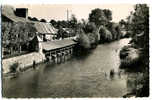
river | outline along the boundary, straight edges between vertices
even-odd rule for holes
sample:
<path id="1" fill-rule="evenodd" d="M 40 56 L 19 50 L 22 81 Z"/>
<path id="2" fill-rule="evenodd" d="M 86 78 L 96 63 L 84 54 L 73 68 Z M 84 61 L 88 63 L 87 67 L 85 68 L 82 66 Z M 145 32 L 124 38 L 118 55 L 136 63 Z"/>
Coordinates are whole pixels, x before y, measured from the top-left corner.
<path id="1" fill-rule="evenodd" d="M 36 70 L 32 69 L 29 70 L 21 74 L 16 78 L 11 79 L 7 78 L 3 78 L 3 86 L 2 84 L 3 89 L 2 94 L 3 92 L 3 97 L 16 97 L 25 98 L 30 97 L 35 98 L 58 97 L 121 97 L 127 93 L 132 86 L 131 82 L 128 82 L 128 75 L 123 72 L 123 71 L 119 69 L 120 62 L 119 55 L 119 50 L 125 45 L 127 45 L 130 39 L 121 39 L 121 40 L 106 44 L 98 45 L 98 47 L 90 54 L 85 57 L 78 57 L 80 58 L 75 57 L 69 60 L 64 63 L 57 65 L 46 64 L 42 64 L 38 65 Z M 113 70 L 114 74 L 110 76 L 110 72 Z"/>

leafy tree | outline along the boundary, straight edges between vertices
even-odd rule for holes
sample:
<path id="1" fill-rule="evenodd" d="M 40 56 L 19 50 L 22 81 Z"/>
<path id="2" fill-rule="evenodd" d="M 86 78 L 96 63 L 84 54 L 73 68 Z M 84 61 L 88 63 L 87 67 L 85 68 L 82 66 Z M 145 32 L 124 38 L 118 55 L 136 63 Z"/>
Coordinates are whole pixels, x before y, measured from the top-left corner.
<path id="1" fill-rule="evenodd" d="M 83 29 L 86 34 L 90 32 L 91 33 L 92 33 L 96 30 L 96 26 L 94 22 L 88 22 L 84 27 Z"/>
<path id="2" fill-rule="evenodd" d="M 3 22 L 2 25 L 2 41 L 3 47 L 9 50 L 11 50 L 12 53 L 13 50 L 12 49 L 13 47 L 14 51 L 20 51 L 19 45 L 20 46 L 24 44 L 28 44 L 28 43 L 30 39 L 31 38 L 35 36 L 36 30 L 36 29 L 32 23 L 22 23 L 24 22 L 11 23 Z"/>
<path id="3" fill-rule="evenodd" d="M 104 26 L 100 26 L 99 29 L 100 29 L 99 32 L 100 35 L 100 39 L 99 43 L 110 42 L 111 41 L 113 37 L 110 31 Z"/>
<path id="4" fill-rule="evenodd" d="M 139 67 L 141 66 L 143 69 L 143 73 L 145 77 L 142 79 L 141 80 L 143 86 L 141 87 L 143 88 L 138 89 L 136 93 L 138 94 L 136 95 L 140 97 L 149 96 L 149 7 L 145 4 L 136 4 L 134 10 L 128 18 L 129 28 L 128 26 L 129 31 L 131 31 L 133 35 L 132 36 L 133 40 L 132 41 L 132 46 L 137 48 L 138 50 L 140 47 L 141 52 L 140 55 L 140 66 L 138 66 Z"/>
<path id="5" fill-rule="evenodd" d="M 135 44 L 136 42 L 138 46 L 146 48 L 149 48 L 149 7 L 145 4 L 138 4 L 136 5 L 135 6 L 135 12 L 133 13 L 133 17 L 131 23 L 131 30 L 134 34 L 134 40 L 136 41 Z M 138 35 L 140 34 L 143 33 L 143 36 Z"/>
<path id="6" fill-rule="evenodd" d="M 112 19 L 112 14 L 111 10 L 107 9 L 104 9 L 103 11 L 105 15 L 105 16 L 110 22 Z"/>
<path id="7" fill-rule="evenodd" d="M 40 22 L 48 22 L 44 19 L 41 19 Z"/>
<path id="8" fill-rule="evenodd" d="M 118 23 L 110 22 L 109 22 L 106 27 L 107 27 L 107 29 L 111 32 L 112 36 L 112 40 L 115 40 L 120 39 L 121 35 L 122 35 L 119 24 Z"/>
<path id="9" fill-rule="evenodd" d="M 64 20 L 60 21 L 61 20 L 57 21 L 57 28 L 59 29 L 61 25 L 62 27 L 63 28 L 68 28 L 68 22 Z"/>
<path id="10" fill-rule="evenodd" d="M 29 16 L 28 19 L 32 21 L 40 21 L 35 17 L 33 17 L 33 18 Z"/>
<path id="11" fill-rule="evenodd" d="M 35 17 L 33 17 L 32 20 L 35 21 L 40 21 Z"/>
<path id="12" fill-rule="evenodd" d="M 122 28 L 122 26 L 126 27 L 127 22 L 122 19 L 119 21 L 119 24 Z"/>
<path id="13" fill-rule="evenodd" d="M 32 17 L 29 16 L 28 19 L 31 20 L 32 20 Z"/>
<path id="14" fill-rule="evenodd" d="M 74 16 L 72 13 L 71 18 L 69 22 L 69 27 L 72 28 L 76 28 L 77 24 L 77 17 L 76 19 L 75 14 Z"/>
<path id="15" fill-rule="evenodd" d="M 57 22 L 53 19 L 49 22 L 56 28 L 57 28 Z"/>
<path id="16" fill-rule="evenodd" d="M 89 15 L 89 20 L 90 22 L 94 22 L 98 28 L 100 25 L 106 25 L 107 21 L 108 21 L 105 15 L 104 11 L 98 8 L 94 9 L 93 9 Z"/>
<path id="17" fill-rule="evenodd" d="M 86 49 L 90 49 L 91 45 L 90 44 L 89 38 L 88 37 L 83 30 L 81 25 L 79 25 L 77 29 L 78 33 L 77 31 L 77 40 L 82 47 Z"/>

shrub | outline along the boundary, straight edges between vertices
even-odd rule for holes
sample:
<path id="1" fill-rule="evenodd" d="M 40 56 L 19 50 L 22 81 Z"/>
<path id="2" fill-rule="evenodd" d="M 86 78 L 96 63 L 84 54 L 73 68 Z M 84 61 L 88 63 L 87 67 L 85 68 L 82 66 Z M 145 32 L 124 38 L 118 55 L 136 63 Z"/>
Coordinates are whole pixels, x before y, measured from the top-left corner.
<path id="1" fill-rule="evenodd" d="M 13 63 L 10 67 L 10 72 L 15 73 L 16 72 L 18 67 L 19 67 L 19 63 L 17 62 Z"/>
<path id="2" fill-rule="evenodd" d="M 100 43 L 105 42 L 110 42 L 112 39 L 112 34 L 111 33 L 106 27 L 102 26 L 101 25 L 99 33 L 100 35 L 100 42 L 99 40 Z"/>

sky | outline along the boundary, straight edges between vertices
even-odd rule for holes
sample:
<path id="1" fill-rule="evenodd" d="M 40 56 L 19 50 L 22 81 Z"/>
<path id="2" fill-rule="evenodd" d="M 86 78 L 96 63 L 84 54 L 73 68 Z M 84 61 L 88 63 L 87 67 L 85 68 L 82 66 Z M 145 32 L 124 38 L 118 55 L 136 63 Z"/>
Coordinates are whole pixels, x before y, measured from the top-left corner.
<path id="1" fill-rule="evenodd" d="M 134 5 L 132 4 L 31 4 L 33 5 L 27 4 L 21 4 L 19 5 L 14 5 L 15 8 L 28 8 L 28 15 L 33 17 L 37 17 L 39 19 L 43 18 L 50 22 L 51 19 L 60 20 L 67 20 L 67 9 L 69 12 L 69 17 L 73 14 L 75 15 L 78 20 L 84 19 L 88 19 L 89 13 L 91 13 L 91 10 L 97 8 L 105 9 L 109 9 L 113 12 L 112 13 L 113 20 L 111 21 L 118 22 L 122 19 L 125 19 L 130 13 L 130 12 L 134 10 Z"/>

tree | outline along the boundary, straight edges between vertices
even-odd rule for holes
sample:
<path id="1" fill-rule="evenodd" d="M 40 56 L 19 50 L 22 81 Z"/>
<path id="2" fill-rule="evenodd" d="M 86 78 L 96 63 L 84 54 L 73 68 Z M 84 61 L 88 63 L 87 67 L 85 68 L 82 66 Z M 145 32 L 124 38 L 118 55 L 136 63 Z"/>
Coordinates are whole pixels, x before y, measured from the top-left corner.
<path id="1" fill-rule="evenodd" d="M 28 19 L 32 21 L 40 21 L 35 17 L 33 17 L 33 18 L 29 16 Z"/>
<path id="2" fill-rule="evenodd" d="M 28 19 L 31 20 L 32 20 L 32 17 L 29 16 Z"/>
<path id="3" fill-rule="evenodd" d="M 69 27 L 72 28 L 76 28 L 77 24 L 77 17 L 76 19 L 75 14 L 74 16 L 72 13 L 71 18 L 69 22 Z"/>
<path id="4" fill-rule="evenodd" d="M 61 20 L 57 21 L 57 28 L 59 29 L 61 25 L 62 27 L 63 28 L 67 28 L 68 26 L 68 22 L 64 20 L 60 21 Z"/>
<path id="5" fill-rule="evenodd" d="M 149 48 L 149 7 L 145 4 L 138 4 L 136 5 L 135 6 L 135 11 L 132 16 L 133 16 L 133 17 L 130 24 L 131 24 L 130 30 L 134 33 L 134 37 L 133 37 L 136 42 L 138 46 L 146 48 L 146 47 Z M 141 36 L 138 35 L 140 34 L 143 33 L 143 35 Z"/>
<path id="6" fill-rule="evenodd" d="M 53 19 L 49 22 L 56 28 L 57 28 L 57 22 Z"/>
<path id="7" fill-rule="evenodd" d="M 122 26 L 126 26 L 126 24 L 127 22 L 123 20 L 125 19 L 121 19 L 119 22 L 119 24 L 122 28 Z"/>
<path id="8" fill-rule="evenodd" d="M 48 22 L 44 19 L 41 19 L 40 22 Z"/>
<path id="9" fill-rule="evenodd" d="M 88 22 L 84 27 L 83 29 L 86 34 L 88 33 L 92 33 L 96 30 L 96 26 L 94 22 Z"/>
<path id="10" fill-rule="evenodd" d="M 104 9 L 103 11 L 105 15 L 105 16 L 110 22 L 112 19 L 112 11 L 108 9 Z"/>
<path id="11" fill-rule="evenodd" d="M 88 21 L 84 19 L 81 19 L 81 23 L 84 27 L 88 22 Z"/>
<path id="12" fill-rule="evenodd" d="M 89 15 L 89 20 L 90 22 L 94 22 L 98 28 L 100 25 L 106 25 L 107 21 L 108 21 L 104 13 L 104 11 L 98 8 L 97 8 L 93 10 L 92 10 L 90 14 Z"/>
<path id="13" fill-rule="evenodd" d="M 145 4 L 136 4 L 134 10 L 134 12 L 127 18 L 129 18 L 128 22 L 130 26 L 129 29 L 132 33 L 133 34 L 132 38 L 132 44 L 134 48 L 135 46 L 138 50 L 140 48 L 141 53 L 140 54 L 140 66 L 137 66 L 139 67 L 137 68 L 142 67 L 143 74 L 144 78 L 142 80 L 141 78 L 142 86 L 141 88 L 137 90 L 136 94 L 138 95 L 136 96 L 142 97 L 149 96 L 149 7 Z"/>

